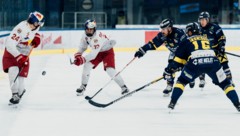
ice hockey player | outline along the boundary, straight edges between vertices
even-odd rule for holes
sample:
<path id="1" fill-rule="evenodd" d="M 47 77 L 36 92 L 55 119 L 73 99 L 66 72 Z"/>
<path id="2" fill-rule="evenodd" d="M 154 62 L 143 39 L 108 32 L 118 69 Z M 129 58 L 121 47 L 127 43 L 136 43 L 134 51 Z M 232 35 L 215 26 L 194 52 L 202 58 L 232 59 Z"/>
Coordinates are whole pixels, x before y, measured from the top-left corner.
<path id="1" fill-rule="evenodd" d="M 160 24 L 160 28 L 161 28 L 160 32 L 150 41 L 146 44 L 138 49 L 134 56 L 139 58 L 143 56 L 148 50 L 155 50 L 162 45 L 164 45 L 169 49 L 170 53 L 168 59 L 168 63 L 169 63 L 174 60 L 173 59 L 175 55 L 176 50 L 181 42 L 185 39 L 187 38 L 187 37 L 183 30 L 175 27 L 173 27 L 173 21 L 170 19 L 164 19 Z M 172 90 L 174 82 L 174 76 L 170 76 L 173 78 L 168 79 L 167 82 L 167 86 L 163 91 L 165 97 L 170 95 L 170 92 L 172 92 Z M 173 72 L 172 74 L 174 74 Z"/>
<path id="2" fill-rule="evenodd" d="M 167 108 L 174 109 L 175 105 L 182 94 L 185 86 L 199 76 L 200 74 L 205 73 L 212 79 L 213 83 L 219 86 L 224 91 L 227 96 L 231 101 L 238 111 L 240 111 L 240 105 L 238 96 L 236 92 L 229 79 L 230 78 L 226 78 L 226 75 L 223 70 L 219 60 L 216 56 L 214 51 L 211 47 L 209 40 L 205 37 L 200 34 L 200 28 L 198 22 L 190 23 L 186 26 L 186 32 L 189 38 L 183 42 L 181 44 L 177 50 L 175 56 L 174 60 L 170 63 L 163 74 L 165 80 L 166 79 L 171 78 L 172 74 L 181 67 L 183 68 L 179 77 L 175 85 L 171 97 L 170 103 Z"/>
<path id="3" fill-rule="evenodd" d="M 28 76 L 29 68 L 30 67 L 28 55 L 29 55 L 32 49 L 33 48 L 37 48 L 40 43 L 40 35 L 37 33 L 39 30 L 44 24 L 44 16 L 39 12 L 36 11 L 31 13 L 30 14 L 27 20 L 21 22 L 16 26 L 14 28 L 6 40 L 5 46 L 5 50 L 3 56 L 2 62 L 3 64 L 3 68 L 4 72 L 8 73 L 12 93 L 12 97 L 9 104 L 12 105 L 17 104 L 19 103 L 21 98 L 25 92 L 25 88 L 24 81 Z M 19 72 L 21 72 L 20 73 L 14 84 L 14 81 L 17 76 Z"/>
<path id="4" fill-rule="evenodd" d="M 90 75 L 91 70 L 97 67 L 99 63 L 103 62 L 104 69 L 111 78 L 115 76 L 117 72 L 116 73 L 115 66 L 115 62 L 113 46 L 117 43 L 115 42 L 117 41 L 109 39 L 105 34 L 99 31 L 96 31 L 97 26 L 95 20 L 87 20 L 84 25 L 85 27 L 85 32 L 82 36 L 79 48 L 77 53 L 75 53 L 75 59 L 74 61 L 75 65 L 79 66 L 83 64 L 84 64 L 84 66 L 82 76 L 82 83 L 80 87 L 76 91 L 78 96 L 84 95 L 83 94 L 86 89 Z M 121 87 L 121 94 L 124 94 L 129 92 L 128 88 L 119 74 L 118 76 L 114 78 L 115 82 Z M 89 46 L 91 48 L 91 52 L 83 56 L 83 54 L 86 50 Z"/>
<path id="5" fill-rule="evenodd" d="M 205 12 L 201 12 L 198 18 L 199 23 L 202 30 L 202 35 L 208 38 L 212 45 L 212 47 L 215 51 L 220 61 L 224 71 L 230 80 L 234 87 L 234 85 L 232 80 L 232 76 L 228 63 L 228 59 L 225 53 L 225 48 L 226 38 L 223 32 L 221 27 L 217 24 L 213 23 L 210 22 L 210 15 L 208 12 L 204 11 Z M 203 74 L 199 77 L 200 79 L 200 83 L 199 87 L 204 87 L 205 81 L 205 75 Z"/>

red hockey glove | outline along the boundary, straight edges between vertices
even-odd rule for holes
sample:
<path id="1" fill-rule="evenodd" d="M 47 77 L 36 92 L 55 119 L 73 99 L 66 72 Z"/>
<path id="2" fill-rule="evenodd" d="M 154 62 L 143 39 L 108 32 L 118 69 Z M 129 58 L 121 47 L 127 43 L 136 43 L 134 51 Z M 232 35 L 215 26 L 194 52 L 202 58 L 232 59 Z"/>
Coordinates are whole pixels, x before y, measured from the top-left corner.
<path id="1" fill-rule="evenodd" d="M 86 62 L 85 58 L 80 54 L 82 53 L 77 53 L 73 56 L 75 57 L 74 64 L 78 66 L 84 64 Z"/>
<path id="2" fill-rule="evenodd" d="M 26 56 L 21 54 L 17 56 L 16 59 L 18 63 L 19 67 L 24 67 L 22 66 L 28 65 L 28 61 L 27 63 L 28 57 Z"/>
<path id="3" fill-rule="evenodd" d="M 32 46 L 35 48 L 37 48 L 39 45 L 41 41 L 40 34 L 36 33 L 35 36 L 32 41 Z"/>

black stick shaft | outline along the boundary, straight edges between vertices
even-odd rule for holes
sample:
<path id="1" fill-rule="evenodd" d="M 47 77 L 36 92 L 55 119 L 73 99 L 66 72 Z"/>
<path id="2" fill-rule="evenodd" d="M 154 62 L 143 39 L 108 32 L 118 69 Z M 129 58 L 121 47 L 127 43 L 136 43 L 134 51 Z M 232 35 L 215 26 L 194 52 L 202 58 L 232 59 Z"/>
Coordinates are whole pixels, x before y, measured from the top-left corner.
<path id="1" fill-rule="evenodd" d="M 148 86 L 150 86 L 150 85 L 155 83 L 161 80 L 162 79 L 164 78 L 162 77 L 161 77 L 157 79 L 139 88 L 131 92 L 116 99 L 106 104 L 104 104 L 98 103 L 90 99 L 89 102 L 91 105 L 98 107 L 104 108 L 117 102 L 127 97 L 132 95 L 133 94 L 143 89 Z"/>
<path id="2" fill-rule="evenodd" d="M 240 57 L 240 55 L 234 54 L 229 52 L 225 52 L 225 53 L 236 57 Z"/>
<path id="3" fill-rule="evenodd" d="M 95 93 L 92 97 L 86 96 L 85 99 L 88 100 L 92 99 L 93 98 L 99 93 L 104 89 L 102 88 L 104 88 L 114 79 L 128 66 L 137 58 L 135 57 L 128 63 L 127 63 L 123 69 L 113 76 L 109 82 L 105 84 L 101 89 L 100 87 L 100 90 Z"/>

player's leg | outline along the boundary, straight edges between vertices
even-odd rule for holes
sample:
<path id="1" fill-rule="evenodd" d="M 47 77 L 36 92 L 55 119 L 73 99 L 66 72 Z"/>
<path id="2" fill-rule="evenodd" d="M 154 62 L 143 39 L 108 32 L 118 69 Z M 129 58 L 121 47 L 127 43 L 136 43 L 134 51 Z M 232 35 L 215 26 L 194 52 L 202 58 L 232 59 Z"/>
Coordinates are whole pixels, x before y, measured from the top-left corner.
<path id="1" fill-rule="evenodd" d="M 235 86 L 232 80 L 232 76 L 231 71 L 228 64 L 228 59 L 226 54 L 222 55 L 220 54 L 219 53 L 218 58 L 220 61 L 223 69 L 227 77 L 231 82 L 233 86 Z"/>
<path id="2" fill-rule="evenodd" d="M 26 91 L 25 86 L 25 82 L 24 84 L 25 78 L 25 77 L 20 76 L 18 77 L 19 85 L 18 93 L 21 99 L 22 97 Z"/>
<path id="3" fill-rule="evenodd" d="M 103 59 L 104 70 L 106 71 L 108 75 L 112 78 L 117 74 L 117 71 L 115 69 L 115 55 L 113 49 L 111 49 L 105 52 L 105 54 L 106 54 Z M 118 84 L 122 91 L 121 90 L 121 94 L 124 94 L 129 92 L 129 90 L 127 86 L 125 85 L 124 81 L 120 75 L 117 75 L 114 79 L 114 81 Z"/>
<path id="4" fill-rule="evenodd" d="M 174 79 L 175 75 L 174 73 L 174 77 L 173 75 L 171 79 L 167 79 L 167 85 L 165 89 L 163 91 L 164 95 L 162 96 L 167 97 L 168 97 L 172 91 L 174 83 L 174 81 L 175 77 Z"/>
<path id="5" fill-rule="evenodd" d="M 18 74 L 19 70 L 20 69 L 16 66 L 13 66 L 9 68 L 8 71 L 9 80 L 11 88 L 10 88 L 12 92 L 12 98 L 9 100 L 10 104 L 18 104 L 20 99 L 20 97 L 18 93 L 19 87 L 19 79 L 16 80 L 14 84 L 14 81 L 15 79 Z"/>
<path id="6" fill-rule="evenodd" d="M 197 77 L 201 74 L 199 73 L 195 73 L 197 72 L 193 70 L 188 68 L 185 66 L 180 75 L 178 79 L 176 84 L 174 86 L 173 92 L 171 96 L 171 100 L 169 106 L 168 104 L 168 108 L 173 109 L 174 109 L 175 106 L 178 100 L 183 93 L 184 89 L 187 84 L 191 82 Z"/>
<path id="7" fill-rule="evenodd" d="M 235 107 L 236 107 L 239 112 L 240 110 L 240 105 L 238 96 L 233 86 L 230 81 L 226 76 L 226 75 L 223 69 L 221 68 L 219 68 L 215 70 L 208 73 L 209 77 L 211 77 L 213 81 L 213 83 L 214 83 L 219 86 L 223 91 L 224 89 L 224 91 L 226 95 L 231 101 Z"/>
<path id="8" fill-rule="evenodd" d="M 204 88 L 205 84 L 205 73 L 201 74 L 199 77 L 200 81 L 199 86 L 200 88 Z"/>
<path id="9" fill-rule="evenodd" d="M 86 89 L 86 87 L 88 83 L 90 75 L 90 73 L 94 66 L 91 62 L 88 62 L 84 64 L 82 76 L 82 82 L 80 88 L 79 87 L 76 91 L 77 93 L 77 97 L 78 96 L 84 95 L 83 94 Z"/>
<path id="10" fill-rule="evenodd" d="M 121 76 L 119 75 L 115 77 L 114 80 L 119 86 L 120 88 L 121 86 L 122 92 L 120 93 L 124 94 L 129 92 L 129 90 L 127 86 L 125 84 Z M 107 67 L 106 70 L 107 74 L 112 78 L 113 77 L 117 74 L 117 71 L 113 68 L 111 67 Z"/>
<path id="11" fill-rule="evenodd" d="M 225 73 L 227 77 L 230 81 L 233 86 L 235 86 L 232 80 L 232 76 L 231 71 L 228 64 L 228 61 L 226 62 L 221 63 L 222 66 Z"/>
<path id="12" fill-rule="evenodd" d="M 169 78 L 167 81 L 167 85 L 165 89 L 163 91 L 164 95 L 162 96 L 167 97 L 168 97 L 172 91 L 174 83 L 175 75 L 175 73 L 170 80 Z M 174 53 L 170 52 L 168 59 L 168 63 L 171 63 L 172 62 L 175 55 Z"/>
<path id="13" fill-rule="evenodd" d="M 189 83 L 190 88 L 194 88 L 195 84 L 195 80 Z"/>

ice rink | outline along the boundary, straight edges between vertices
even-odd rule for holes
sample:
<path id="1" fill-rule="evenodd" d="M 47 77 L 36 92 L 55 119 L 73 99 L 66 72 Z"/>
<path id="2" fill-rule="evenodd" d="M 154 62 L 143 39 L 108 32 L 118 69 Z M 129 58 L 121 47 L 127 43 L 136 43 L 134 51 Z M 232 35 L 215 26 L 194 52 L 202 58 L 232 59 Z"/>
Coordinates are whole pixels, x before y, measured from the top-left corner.
<path id="1" fill-rule="evenodd" d="M 162 91 L 166 86 L 166 81 L 162 80 L 134 94 L 130 97 L 124 99 L 106 108 L 98 108 L 91 105 L 82 97 L 76 96 L 75 92 L 81 83 L 82 66 L 78 67 L 74 65 L 69 65 L 69 58 L 67 54 L 55 55 L 32 56 L 29 77 L 25 82 L 27 91 L 22 100 L 18 108 L 9 107 L 8 102 L 11 96 L 7 74 L 1 74 L 0 81 L 0 136 L 239 136 L 240 119 L 240 115 L 221 89 L 213 84 L 210 79 L 206 76 L 207 84 L 202 91 L 198 86 L 199 81 L 197 79 L 195 89 L 190 89 L 188 85 L 174 110 L 170 115 L 167 107 L 170 97 L 163 97 Z M 142 58 L 133 61 L 121 74 L 127 85 L 132 91 L 162 76 L 163 71 L 167 64 L 168 52 L 164 51 L 160 52 L 154 51 L 149 52 Z M 106 84 L 110 79 L 103 69 L 102 63 L 96 69 L 92 71 L 85 95 L 91 96 Z M 93 99 L 101 103 L 107 103 L 121 96 L 120 94 L 121 90 L 113 81 Z M 239 88 L 240 76 L 239 68 L 240 66 L 240 58 L 229 56 L 230 66 L 237 92 L 240 94 Z M 121 70 L 133 57 L 134 52 L 116 52 L 116 67 L 117 71 Z M 46 71 L 46 75 L 42 77 L 42 71 Z M 238 51 L 233 53 L 240 54 Z"/>

